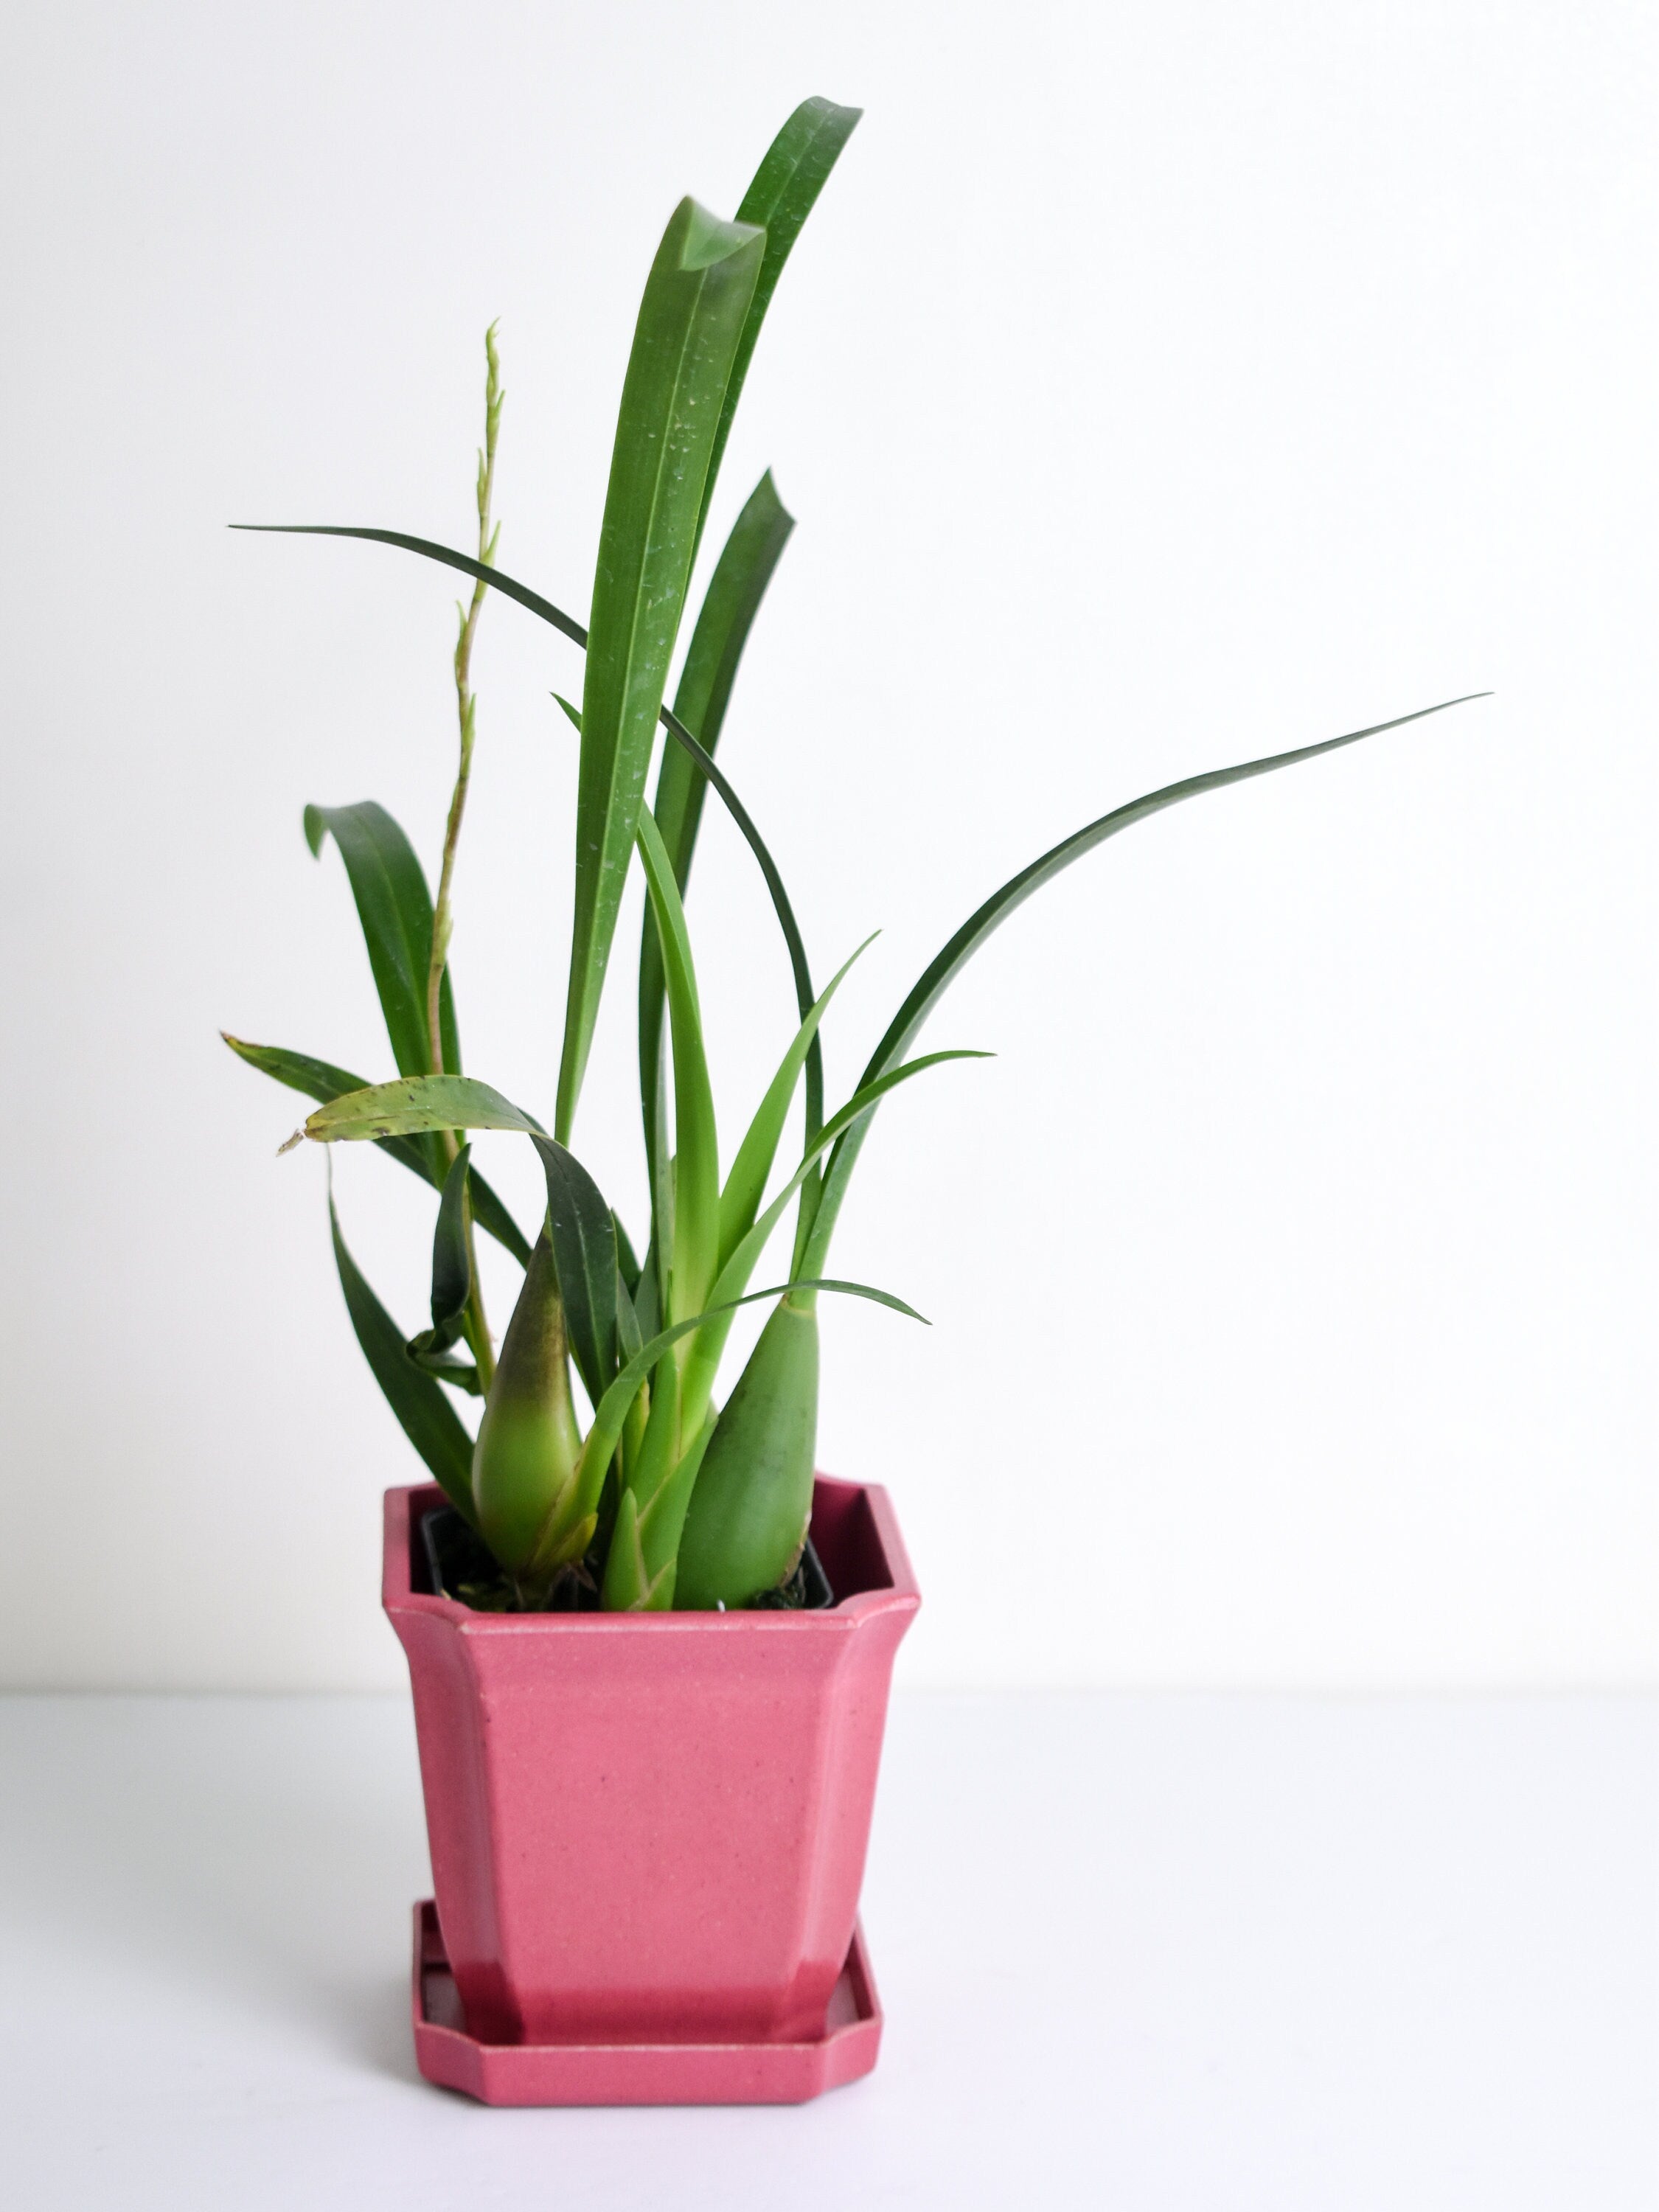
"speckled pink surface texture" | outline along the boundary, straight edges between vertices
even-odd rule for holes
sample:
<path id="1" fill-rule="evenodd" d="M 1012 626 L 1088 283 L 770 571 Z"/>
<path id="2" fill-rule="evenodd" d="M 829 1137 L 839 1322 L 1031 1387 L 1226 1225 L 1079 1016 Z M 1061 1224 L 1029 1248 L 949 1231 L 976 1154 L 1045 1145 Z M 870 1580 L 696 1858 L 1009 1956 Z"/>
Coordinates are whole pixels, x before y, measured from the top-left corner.
<path id="1" fill-rule="evenodd" d="M 416 1537 L 420 1516 L 444 1501 L 434 1486 L 386 1492 L 384 1603 L 410 1662 L 441 1944 L 471 2036 L 486 2045 L 806 2045 L 819 2041 L 853 1943 L 894 1653 L 920 1601 L 913 1573 L 883 1490 L 819 1477 L 811 1529 L 838 1602 L 817 1613 L 501 1615 L 478 1613 L 430 1592 Z"/>

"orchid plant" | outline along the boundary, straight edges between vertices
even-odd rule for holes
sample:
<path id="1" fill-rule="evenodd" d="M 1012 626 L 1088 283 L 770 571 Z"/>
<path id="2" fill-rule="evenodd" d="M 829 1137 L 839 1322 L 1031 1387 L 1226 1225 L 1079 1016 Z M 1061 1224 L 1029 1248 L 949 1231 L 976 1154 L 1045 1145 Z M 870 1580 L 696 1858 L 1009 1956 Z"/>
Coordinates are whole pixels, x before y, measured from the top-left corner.
<path id="1" fill-rule="evenodd" d="M 875 1111 L 887 1094 L 961 1051 L 912 1052 L 933 1007 L 976 949 L 1033 892 L 1107 839 L 1179 801 L 1340 749 L 1440 707 L 1172 784 L 1101 816 L 1040 855 L 989 896 L 946 941 L 900 1005 L 847 1101 L 826 1113 L 819 1029 L 856 953 L 818 990 L 777 864 L 715 756 L 750 629 L 793 526 L 768 472 L 750 495 L 712 568 L 668 705 L 667 684 L 721 459 L 766 310 L 801 228 L 859 118 L 859 111 L 812 98 L 785 123 L 730 222 L 684 198 L 671 216 L 647 280 L 623 390 L 587 627 L 499 568 L 492 508 L 502 392 L 492 327 L 472 554 L 386 529 L 263 525 L 397 545 L 471 578 L 453 657 L 459 757 L 434 899 L 416 850 L 392 816 L 373 803 L 305 810 L 311 852 L 334 840 L 353 890 L 397 1075 L 374 1083 L 299 1052 L 225 1037 L 243 1060 L 319 1103 L 289 1143 L 370 1142 L 437 1192 L 428 1326 L 406 1338 L 352 1260 L 330 1194 L 333 1251 L 349 1317 L 368 1364 L 409 1439 L 497 1571 L 466 1589 L 472 1603 L 534 1610 L 584 1597 L 611 1610 L 710 1609 L 778 1601 L 797 1586 L 811 1506 L 819 1371 L 817 1301 L 825 1291 L 869 1297 L 920 1320 L 900 1298 L 829 1274 L 830 1242 Z M 575 872 L 562 1049 L 550 1127 L 463 1070 L 449 963 L 454 870 L 477 736 L 471 662 L 482 605 L 492 592 L 526 609 L 586 653 L 580 704 L 558 701 L 576 729 Z M 791 961 L 799 1026 L 729 1162 L 722 1163 L 685 898 L 704 803 L 712 786 L 760 866 Z M 637 977 L 637 1053 L 649 1215 L 642 1258 L 573 1146 L 577 1114 L 629 875 L 637 856 L 647 895 Z M 540 1157 L 547 1209 L 528 1237 L 472 1162 L 469 1132 L 519 1132 Z M 474 1239 L 481 1230 L 523 1267 L 523 1284 L 497 1352 L 485 1312 Z M 757 1342 L 723 1402 L 716 1392 L 735 1311 L 755 1300 L 772 1303 Z M 782 1282 L 753 1287 L 762 1255 L 793 1208 L 792 1259 Z M 799 1097 L 805 1114 L 799 1155 L 780 1178 L 777 1161 Z M 483 1405 L 475 1435 L 456 1409 L 469 1396 Z M 651 804 L 644 797 L 659 731 L 663 746 Z"/>

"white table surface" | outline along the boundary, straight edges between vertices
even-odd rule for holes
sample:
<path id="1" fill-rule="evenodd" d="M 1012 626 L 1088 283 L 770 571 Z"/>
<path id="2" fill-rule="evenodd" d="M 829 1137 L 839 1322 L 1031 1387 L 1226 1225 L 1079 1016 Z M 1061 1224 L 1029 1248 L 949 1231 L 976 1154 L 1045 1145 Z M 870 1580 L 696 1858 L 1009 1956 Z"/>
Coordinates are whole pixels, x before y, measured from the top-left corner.
<path id="1" fill-rule="evenodd" d="M 1652 2212 L 1659 2197 L 1656 2117 L 1659 1772 L 1653 1704 L 1636 1698 L 1347 1698 L 1007 1693 L 901 1698 L 890 1727 L 864 1909 L 888 2027 L 876 2075 L 806 2107 L 763 2110 L 489 2111 L 418 2081 L 406 2024 L 409 1905 L 427 1886 L 418 1784 L 407 1705 L 388 1698 L 17 1698 L 0 1700 L 0 1860 L 6 1928 L 0 2034 L 0 2197 L 20 2208 L 1096 2208 L 1141 2212 Z"/>

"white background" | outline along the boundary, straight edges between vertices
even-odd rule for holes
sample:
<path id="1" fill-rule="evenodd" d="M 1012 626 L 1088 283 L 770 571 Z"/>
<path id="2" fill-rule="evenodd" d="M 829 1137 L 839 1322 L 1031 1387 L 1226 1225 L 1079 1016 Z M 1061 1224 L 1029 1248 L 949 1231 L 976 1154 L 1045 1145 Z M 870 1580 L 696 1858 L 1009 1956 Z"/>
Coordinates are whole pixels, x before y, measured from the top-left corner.
<path id="1" fill-rule="evenodd" d="M 406 1698 L 0 1698 L 0 1915 L 9 1970 L 0 2000 L 0 2108 L 13 2202 L 36 2212 L 456 2212 L 544 2203 L 623 2212 L 770 2212 L 785 2170 L 792 2212 L 1650 2212 L 1659 2199 L 1653 1989 L 1657 1825 L 1649 1696 L 1328 1697 L 986 1690 L 895 1698 L 860 1911 L 887 2017 L 874 2075 L 803 2108 L 490 2112 L 416 2080 L 407 2017 L 408 1901 L 428 1889 L 414 1732 Z"/>
<path id="2" fill-rule="evenodd" d="M 1162 817 L 1092 857 L 1009 925 L 934 1017 L 926 1042 L 994 1048 L 884 1111 L 845 1215 L 836 1266 L 910 1297 L 934 1328 L 844 1304 L 827 1312 L 823 1464 L 892 1485 L 928 1601 L 901 1662 L 911 1681 L 1400 1686 L 1632 1684 L 1653 1679 L 1651 11 L 1620 0 L 1075 6 L 501 4 L 33 4 L 10 9 L 0 90 L 4 208 L 5 1091 L 4 1682 L 16 1686 L 379 1687 L 402 1672 L 377 1604 L 379 1490 L 415 1470 L 350 1339 L 328 1255 L 319 1156 L 271 1157 L 301 1103 L 231 1060 L 216 1028 L 390 1072 L 341 866 L 304 852 L 301 805 L 378 797 L 434 862 L 453 751 L 449 581 L 387 550 L 227 536 L 230 519 L 372 522 L 465 543 L 486 322 L 502 318 L 501 563 L 581 615 L 638 288 L 680 192 L 727 212 L 790 106 L 817 90 L 868 111 L 786 272 L 729 451 L 711 546 L 766 464 L 800 521 L 745 664 L 722 756 L 781 860 L 821 975 L 880 925 L 831 1026 L 830 1091 L 842 1093 L 912 975 L 984 893 L 1067 830 L 1150 786 L 1491 685 L 1495 700 Z M 576 652 L 501 602 L 480 634 L 480 761 L 459 876 L 455 969 L 469 1066 L 535 1109 L 552 1096 L 568 893 L 573 750 L 547 690 L 580 688 Z M 787 975 L 752 867 L 712 805 L 691 902 L 728 1145 L 793 1024 Z M 430 1201 L 383 1160 L 340 1164 L 347 1231 L 400 1321 L 419 1325 Z M 642 1214 L 628 1059 L 631 923 L 577 1143 L 626 1214 Z M 530 1165 L 505 1138 L 481 1149 L 528 1218 Z"/>

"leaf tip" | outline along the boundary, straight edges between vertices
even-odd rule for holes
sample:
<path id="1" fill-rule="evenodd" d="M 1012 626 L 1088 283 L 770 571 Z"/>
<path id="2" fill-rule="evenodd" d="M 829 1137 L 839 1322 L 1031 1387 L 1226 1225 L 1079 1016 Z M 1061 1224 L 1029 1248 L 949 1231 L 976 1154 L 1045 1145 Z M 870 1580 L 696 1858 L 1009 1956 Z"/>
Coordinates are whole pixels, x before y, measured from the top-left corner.
<path id="1" fill-rule="evenodd" d="M 676 218 L 684 225 L 677 257 L 680 270 L 688 274 L 697 273 L 750 250 L 757 252 L 764 248 L 765 226 L 741 220 L 727 221 L 717 216 L 689 195 L 676 211 Z"/>

